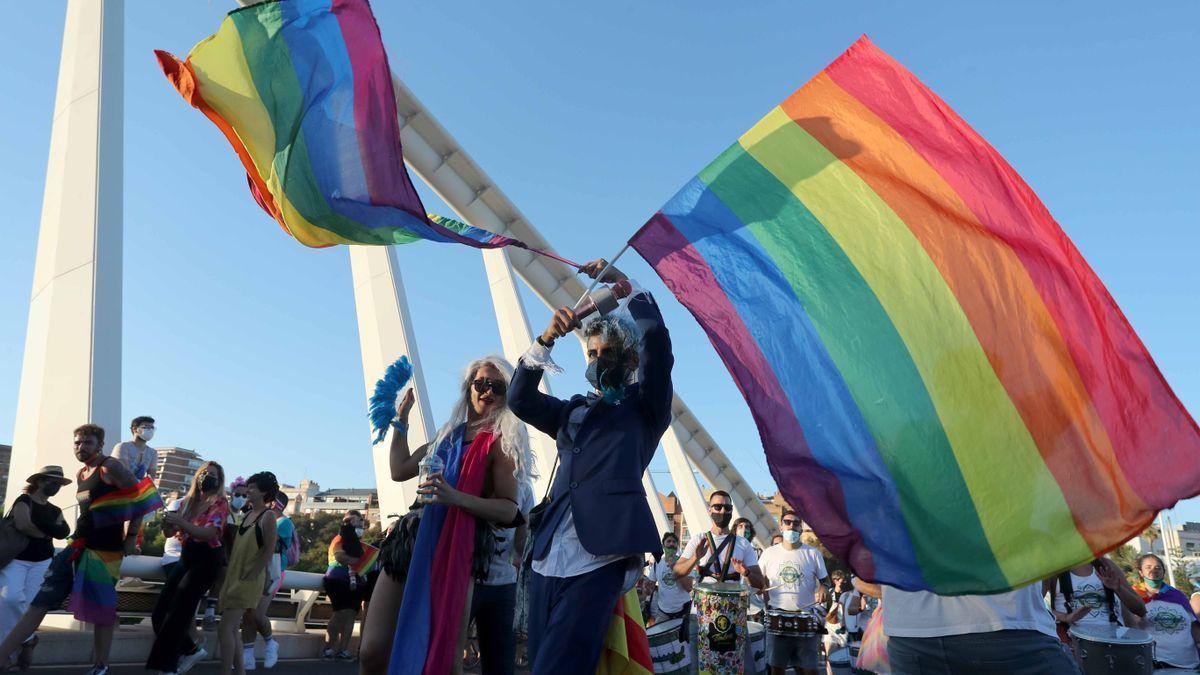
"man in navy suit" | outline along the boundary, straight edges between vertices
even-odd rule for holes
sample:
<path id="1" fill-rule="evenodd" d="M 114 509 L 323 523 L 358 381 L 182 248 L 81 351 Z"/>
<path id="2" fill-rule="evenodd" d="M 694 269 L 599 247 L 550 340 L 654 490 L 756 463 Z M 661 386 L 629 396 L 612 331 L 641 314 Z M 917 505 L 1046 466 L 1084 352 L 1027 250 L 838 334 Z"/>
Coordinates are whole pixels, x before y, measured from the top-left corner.
<path id="1" fill-rule="evenodd" d="M 528 646 L 534 675 L 595 672 L 611 616 L 619 597 L 634 585 L 641 572 L 645 553 L 660 551 L 660 543 L 641 479 L 670 421 L 673 394 L 670 376 L 673 363 L 669 335 L 657 306 L 648 292 L 636 288 L 625 303 L 632 320 L 610 316 L 594 319 L 584 329 L 590 393 L 560 400 L 537 390 L 554 341 L 580 325 L 572 309 L 559 308 L 545 331 L 520 360 L 508 391 L 508 405 L 518 418 L 556 439 L 559 466 L 551 488 L 551 501 L 534 536 Z M 581 271 L 595 279 L 608 264 L 602 259 L 586 264 Z M 626 279 L 625 275 L 611 266 L 602 281 L 615 284 Z"/>

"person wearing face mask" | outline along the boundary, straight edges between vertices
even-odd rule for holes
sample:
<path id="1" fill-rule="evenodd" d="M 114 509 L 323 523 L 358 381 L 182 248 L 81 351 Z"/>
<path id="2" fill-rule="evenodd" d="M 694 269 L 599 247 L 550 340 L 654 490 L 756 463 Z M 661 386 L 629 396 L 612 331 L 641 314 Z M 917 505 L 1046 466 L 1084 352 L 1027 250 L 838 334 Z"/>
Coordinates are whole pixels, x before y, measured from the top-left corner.
<path id="1" fill-rule="evenodd" d="M 28 537 L 28 545 L 0 571 L 0 639 L 8 634 L 29 606 L 40 586 L 54 555 L 53 540 L 65 538 L 69 533 L 70 529 L 63 516 L 62 510 L 47 500 L 59 492 L 62 487 L 71 483 L 60 466 L 47 466 L 29 477 L 23 493 L 16 498 L 9 512 L 15 528 Z M 24 671 L 32 662 L 32 652 L 38 640 L 35 633 L 23 642 L 20 653 L 14 656 L 15 665 Z"/>
<path id="2" fill-rule="evenodd" d="M 118 443 L 113 449 L 111 454 L 119 461 L 139 480 L 149 475 L 153 478 L 157 465 L 157 450 L 148 444 L 153 439 L 156 428 L 154 418 L 147 416 L 138 416 L 133 419 L 130 426 L 132 440 Z"/>
<path id="3" fill-rule="evenodd" d="M 69 607 L 76 619 L 93 624 L 93 666 L 88 675 L 105 675 L 109 673 L 108 659 L 116 622 L 116 584 L 119 578 L 122 558 L 132 550 L 137 531 L 144 516 L 160 508 L 163 502 L 150 482 L 145 480 L 139 483 L 122 463 L 104 455 L 104 429 L 96 425 L 86 424 L 74 430 L 74 454 L 83 465 L 77 473 L 76 481 L 79 515 L 70 545 L 54 556 L 41 587 L 24 614 L 0 645 L 0 663 L 4 662 L 37 629 L 47 612 L 60 609 L 69 598 Z"/>
<path id="4" fill-rule="evenodd" d="M 783 542 L 764 551 L 759 563 L 769 587 L 768 614 L 774 611 L 796 612 L 815 603 L 824 604 L 828 597 L 826 585 L 827 573 L 823 557 L 818 550 L 801 542 L 801 520 L 792 510 L 784 509 L 781 519 Z M 807 675 L 815 675 L 819 666 L 820 635 L 792 636 L 768 632 L 766 638 L 767 662 L 773 675 L 782 675 L 790 666 Z"/>
<path id="5" fill-rule="evenodd" d="M 218 463 L 210 461 L 201 465 L 178 509 L 165 511 L 163 517 L 164 528 L 171 528 L 175 533 L 173 538 L 182 543 L 180 560 L 171 571 L 158 597 L 152 616 L 155 639 L 146 662 L 146 669 L 166 673 L 184 672 L 206 656 L 207 652 L 196 643 L 191 630 L 199 604 L 217 580 L 223 556 L 221 534 L 229 512 L 229 504 L 225 496 L 223 468 Z"/>
<path id="6" fill-rule="evenodd" d="M 623 301 L 619 314 L 592 319 L 581 333 L 586 343 L 587 379 L 593 391 L 563 401 L 538 390 L 544 369 L 556 370 L 549 353 L 556 340 L 580 327 L 573 309 L 559 308 L 543 333 L 520 359 L 508 403 L 516 416 L 556 440 L 559 467 L 533 540 L 528 646 L 534 674 L 594 671 L 601 655 L 612 612 L 619 598 L 635 585 L 641 573 L 645 554 L 658 552 L 661 546 L 641 479 L 671 419 L 673 357 L 669 333 L 652 295 L 636 287 Z M 631 283 L 623 273 L 600 258 L 581 267 L 579 271 L 602 282 L 623 286 Z"/>
<path id="7" fill-rule="evenodd" d="M 760 568 L 757 555 L 748 539 L 732 534 L 729 528 L 732 517 L 732 500 L 726 491 L 716 490 L 709 496 L 709 514 L 713 525 L 708 533 L 697 533 L 690 540 L 674 567 L 677 577 L 688 575 L 697 567 L 700 579 L 736 581 L 746 578 L 752 588 L 763 589 L 767 586 Z M 710 546 L 710 535 L 716 551 Z"/>
<path id="8" fill-rule="evenodd" d="M 272 472 L 259 472 L 246 479 L 246 493 L 248 510 L 237 528 L 233 545 L 229 553 L 225 580 L 219 592 L 221 673 L 229 673 L 232 668 L 237 675 L 243 675 L 246 670 L 240 632 L 245 613 L 256 607 L 261 597 L 266 580 L 266 569 L 275 551 L 277 539 L 276 514 L 269 505 L 273 504 L 279 489 L 278 481 Z"/>
<path id="9" fill-rule="evenodd" d="M 654 564 L 653 579 L 657 586 L 651 610 L 653 621 L 657 623 L 691 615 L 691 594 L 694 582 L 692 574 L 677 577 L 673 568 L 679 557 L 678 537 L 672 532 L 667 532 L 662 536 L 663 556 Z M 685 632 L 683 640 L 687 640 Z"/>
<path id="10" fill-rule="evenodd" d="M 1126 617 L 1131 622 L 1150 633 L 1155 643 L 1154 655 L 1156 668 L 1170 668 L 1193 669 L 1200 667 L 1200 625 L 1187 597 L 1180 591 L 1164 581 L 1166 568 L 1161 558 L 1152 553 L 1140 556 L 1137 560 L 1137 569 L 1141 580 L 1133 585 L 1133 589 L 1145 604 L 1145 617 Z"/>
<path id="11" fill-rule="evenodd" d="M 288 501 L 287 495 L 279 491 L 275 500 L 270 506 L 276 517 L 277 542 L 275 553 L 268 562 L 266 586 L 257 606 L 253 611 L 248 611 L 243 620 L 242 634 L 243 648 L 243 660 L 246 670 L 254 670 L 256 666 L 254 647 L 258 634 L 262 635 L 264 642 L 264 667 L 270 670 L 278 661 L 279 642 L 273 637 L 273 631 L 268 614 L 270 603 L 281 587 L 285 571 L 288 566 L 287 552 L 295 531 L 294 523 L 284 514 Z"/>

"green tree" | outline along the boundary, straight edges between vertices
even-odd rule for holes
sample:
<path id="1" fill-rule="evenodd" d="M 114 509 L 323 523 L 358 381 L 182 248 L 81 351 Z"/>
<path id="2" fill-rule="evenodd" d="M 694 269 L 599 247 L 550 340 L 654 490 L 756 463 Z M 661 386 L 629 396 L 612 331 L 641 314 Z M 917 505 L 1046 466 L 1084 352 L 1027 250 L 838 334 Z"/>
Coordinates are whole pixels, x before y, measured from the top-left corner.
<path id="1" fill-rule="evenodd" d="M 1189 596 L 1198 589 L 1194 582 L 1189 578 L 1186 564 L 1181 562 L 1176 564 L 1174 570 L 1175 586 L 1187 596 Z"/>
<path id="2" fill-rule="evenodd" d="M 300 559 L 292 568 L 302 571 L 322 573 L 327 569 L 328 547 L 333 538 L 337 535 L 340 527 L 341 519 L 338 515 L 326 513 L 317 513 L 310 515 L 297 515 L 291 517 L 298 537 L 301 554 Z"/>
<path id="3" fill-rule="evenodd" d="M 161 516 L 158 516 L 151 520 L 144 521 L 144 526 L 141 549 L 141 554 L 149 556 L 162 556 L 165 543 L 165 538 L 162 532 L 162 527 Z"/>

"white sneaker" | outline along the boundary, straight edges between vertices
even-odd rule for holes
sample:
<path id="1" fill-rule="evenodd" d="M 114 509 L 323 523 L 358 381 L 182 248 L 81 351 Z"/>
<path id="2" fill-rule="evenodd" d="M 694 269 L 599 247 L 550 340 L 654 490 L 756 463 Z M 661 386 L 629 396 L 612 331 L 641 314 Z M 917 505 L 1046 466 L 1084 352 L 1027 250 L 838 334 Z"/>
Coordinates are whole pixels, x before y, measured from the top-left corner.
<path id="1" fill-rule="evenodd" d="M 180 657 L 177 667 L 177 673 L 181 675 L 191 669 L 197 663 L 205 658 L 208 654 L 204 648 L 199 648 L 192 653 Z"/>
<path id="2" fill-rule="evenodd" d="M 248 671 L 256 669 L 255 655 L 254 650 L 254 645 L 245 645 L 243 649 L 243 655 L 244 669 Z"/>
<path id="3" fill-rule="evenodd" d="M 273 637 L 265 641 L 264 658 L 264 668 L 269 669 L 276 665 L 278 660 L 279 644 Z"/>

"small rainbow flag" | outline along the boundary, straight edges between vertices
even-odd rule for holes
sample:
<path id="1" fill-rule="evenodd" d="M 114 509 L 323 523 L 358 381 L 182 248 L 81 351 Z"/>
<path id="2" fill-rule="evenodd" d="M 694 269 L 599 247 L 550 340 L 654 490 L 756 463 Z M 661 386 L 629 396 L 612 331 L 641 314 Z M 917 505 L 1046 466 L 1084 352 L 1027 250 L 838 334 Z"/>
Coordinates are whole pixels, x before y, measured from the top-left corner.
<path id="1" fill-rule="evenodd" d="M 404 164 L 391 72 L 376 21 L 366 0 L 289 0 L 259 3 L 230 12 L 216 33 L 195 46 L 184 62 L 165 51 L 155 51 L 162 70 L 187 102 L 204 114 L 221 130 L 243 163 L 253 196 L 287 233 L 306 246 L 323 247 L 339 244 L 398 244 L 421 240 L 461 243 L 484 249 L 522 243 L 463 223 L 451 226 L 427 216 Z"/>
<path id="2" fill-rule="evenodd" d="M 92 502 L 89 509 L 94 527 L 103 528 L 144 516 L 163 507 L 163 502 L 151 478 L 147 476 L 132 487 L 112 492 L 98 498 Z"/>
<path id="3" fill-rule="evenodd" d="M 867 580 L 952 595 L 1003 591 L 1029 583 L 1114 549 L 1149 525 L 1156 512 L 1200 491 L 1200 433 L 1104 286 L 1026 183 L 1000 155 L 928 88 L 864 37 L 822 72 L 776 107 L 678 192 L 630 241 L 703 326 L 752 409 L 772 473 L 782 492 L 829 549 Z"/>
<path id="4" fill-rule="evenodd" d="M 349 567 L 356 575 L 365 577 L 374 567 L 378 560 L 380 553 L 379 548 L 368 544 L 362 543 L 363 555 L 359 557 L 357 562 Z"/>

